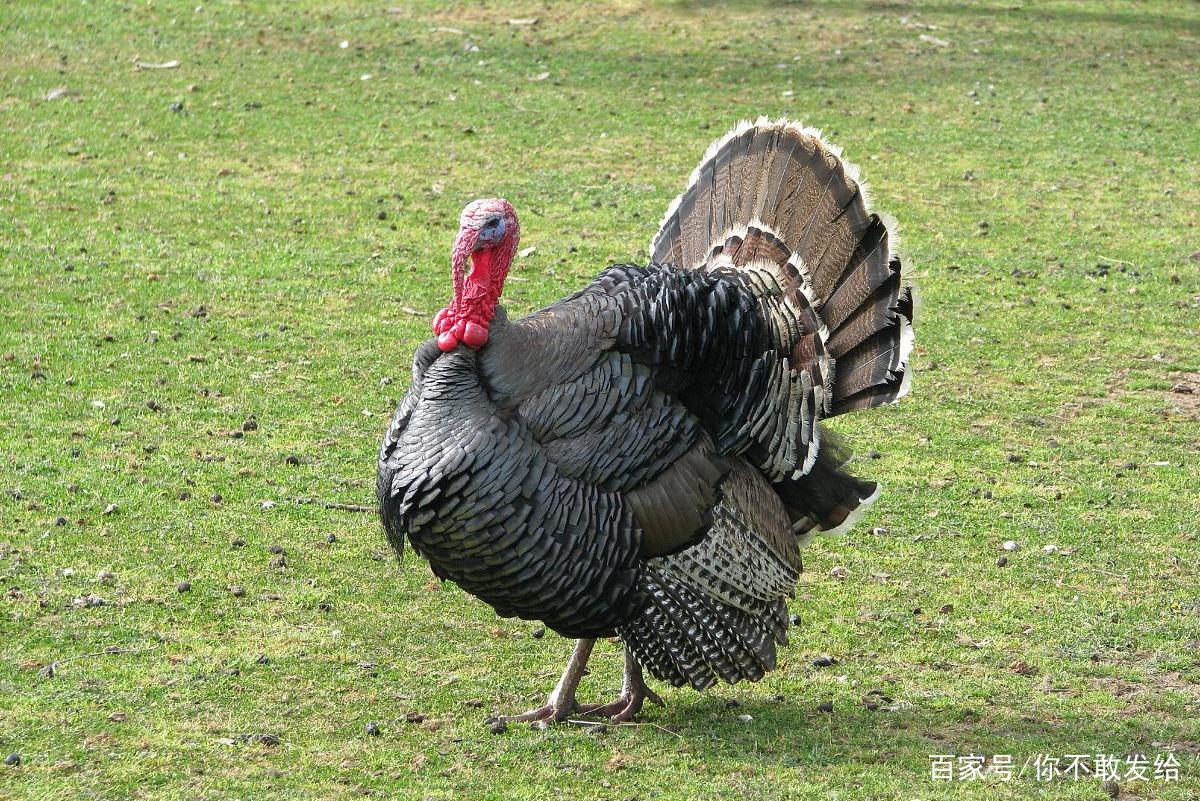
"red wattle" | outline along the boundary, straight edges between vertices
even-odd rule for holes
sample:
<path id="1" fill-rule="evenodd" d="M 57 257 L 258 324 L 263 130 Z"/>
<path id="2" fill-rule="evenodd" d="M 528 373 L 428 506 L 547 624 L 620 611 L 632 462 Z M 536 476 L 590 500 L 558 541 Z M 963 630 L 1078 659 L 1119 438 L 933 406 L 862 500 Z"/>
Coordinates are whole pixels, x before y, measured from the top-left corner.
<path id="1" fill-rule="evenodd" d="M 432 329 L 434 334 L 440 334 L 444 332 L 448 326 L 448 319 L 450 315 L 450 310 L 448 306 L 439 311 L 432 322 Z"/>
<path id="2" fill-rule="evenodd" d="M 477 349 L 483 346 L 488 341 L 489 335 L 488 329 L 475 322 L 471 321 L 466 323 L 462 339 L 463 343 L 472 348 Z"/>
<path id="3" fill-rule="evenodd" d="M 452 331 L 446 331 L 438 336 L 437 341 L 440 350 L 444 352 L 449 352 L 453 350 L 457 347 L 459 340 Z"/>

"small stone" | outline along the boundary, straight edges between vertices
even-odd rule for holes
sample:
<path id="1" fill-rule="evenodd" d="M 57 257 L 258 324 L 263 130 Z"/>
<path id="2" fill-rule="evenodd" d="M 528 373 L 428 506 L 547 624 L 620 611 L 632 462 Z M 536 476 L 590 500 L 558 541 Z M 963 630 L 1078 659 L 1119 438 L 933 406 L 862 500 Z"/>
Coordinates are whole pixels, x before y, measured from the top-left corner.
<path id="1" fill-rule="evenodd" d="M 381 736 L 382 732 L 378 724 L 374 722 L 368 722 L 365 726 L 365 730 L 368 735 L 374 737 Z"/>
<path id="2" fill-rule="evenodd" d="M 1003 551 L 1014 552 L 1020 548 L 1020 544 L 1013 540 L 1007 540 L 1002 543 L 1001 547 Z"/>
<path id="3" fill-rule="evenodd" d="M 869 450 L 864 454 L 865 458 L 872 459 L 880 459 L 882 456 L 881 452 L 874 450 Z"/>
<path id="4" fill-rule="evenodd" d="M 285 463 L 291 466 L 296 466 L 300 464 L 300 459 L 297 455 L 293 454 L 289 454 L 285 459 Z"/>
<path id="5" fill-rule="evenodd" d="M 337 538 L 334 533 L 329 533 L 325 535 L 325 541 L 330 544 L 337 543 Z"/>
<path id="6" fill-rule="evenodd" d="M 240 548 L 245 546 L 245 540 L 239 537 L 234 537 L 236 538 L 231 539 L 230 545 L 234 548 Z"/>
<path id="7" fill-rule="evenodd" d="M 771 697 L 773 701 L 779 703 L 786 701 L 786 696 L 783 694 L 777 694 Z"/>
<path id="8" fill-rule="evenodd" d="M 112 571 L 102 570 L 97 573 L 96 580 L 102 582 L 106 582 L 114 580 L 115 575 Z"/>
<path id="9" fill-rule="evenodd" d="M 504 733 L 507 729 L 507 723 L 502 719 L 498 719 L 491 721 L 488 725 L 489 733 L 496 735 Z"/>
<path id="10" fill-rule="evenodd" d="M 242 427 L 242 432 L 250 432 L 258 430 L 258 423 L 255 418 L 252 417 L 243 422 Z"/>
<path id="11" fill-rule="evenodd" d="M 235 597 L 243 597 L 245 594 L 245 590 L 242 586 L 238 585 L 229 585 L 228 588 L 229 593 Z"/>
<path id="12" fill-rule="evenodd" d="M 741 704 L 739 700 L 735 698 L 729 698 L 726 702 L 726 706 L 731 709 L 740 707 Z"/>
<path id="13" fill-rule="evenodd" d="M 749 714 L 744 714 L 736 716 L 740 722 L 747 723 L 753 722 L 753 716 Z"/>
<path id="14" fill-rule="evenodd" d="M 191 499 L 191 494 L 188 490 L 184 490 L 179 492 L 177 498 L 181 501 L 185 501 Z"/>
<path id="15" fill-rule="evenodd" d="M 941 614 L 949 614 L 953 612 L 954 608 L 953 604 L 945 604 L 938 609 Z"/>
<path id="16" fill-rule="evenodd" d="M 318 611 L 324 612 L 328 612 L 332 610 L 332 604 L 328 602 L 322 602 L 317 605 Z"/>
<path id="17" fill-rule="evenodd" d="M 60 516 L 55 519 L 54 524 L 57 526 L 65 526 L 70 521 L 64 516 Z"/>
<path id="18" fill-rule="evenodd" d="M 262 665 L 266 665 L 270 663 L 270 660 L 268 656 L 263 654 L 256 657 L 256 664 Z"/>
<path id="19" fill-rule="evenodd" d="M 214 493 L 210 498 L 211 502 L 215 504 L 219 504 L 222 503 L 223 499 L 222 495 L 218 493 Z"/>
<path id="20" fill-rule="evenodd" d="M 126 713 L 122 712 L 114 712 L 109 715 L 107 719 L 111 722 L 123 722 L 127 721 L 128 717 Z"/>
<path id="21" fill-rule="evenodd" d="M 280 555 L 285 553 L 284 549 L 280 545 L 276 544 L 269 545 L 268 551 L 273 554 Z"/>
<path id="22" fill-rule="evenodd" d="M 830 570 L 830 576 L 837 579 L 842 580 L 846 579 L 849 575 L 850 571 L 844 566 L 837 566 Z"/>
<path id="23" fill-rule="evenodd" d="M 1006 461 L 1009 463 L 1018 463 L 1024 460 L 1019 454 L 1008 454 L 1006 457 Z"/>
<path id="24" fill-rule="evenodd" d="M 589 727 L 588 733 L 592 735 L 601 735 L 605 734 L 608 730 L 608 725 L 601 723 L 594 726 Z"/>
<path id="25" fill-rule="evenodd" d="M 1009 664 L 1009 670 L 1017 675 L 1028 676 L 1033 675 L 1037 672 L 1036 668 L 1031 666 L 1023 660 L 1018 659 Z"/>
<path id="26" fill-rule="evenodd" d="M 21 757 L 19 753 L 15 752 L 6 757 L 5 764 L 9 766 L 19 766 L 21 763 Z"/>
<path id="27" fill-rule="evenodd" d="M 1135 462 L 1129 462 L 1123 463 L 1122 469 L 1129 471 L 1136 470 L 1138 466 Z"/>
<path id="28" fill-rule="evenodd" d="M 817 711 L 822 713 L 831 714 L 833 711 L 833 705 L 832 701 L 827 701 L 820 703 L 817 707 Z"/>
<path id="29" fill-rule="evenodd" d="M 829 655 L 821 655 L 814 658 L 811 663 L 815 667 L 828 667 L 837 664 L 838 660 Z"/>
<path id="30" fill-rule="evenodd" d="M 118 508 L 116 504 L 109 503 L 105 508 L 103 512 L 104 515 L 111 515 L 117 512 Z"/>
<path id="31" fill-rule="evenodd" d="M 405 715 L 405 722 L 413 724 L 418 724 L 424 722 L 426 718 L 423 714 L 416 712 L 410 712 Z"/>
<path id="32" fill-rule="evenodd" d="M 890 533 L 888 527 L 876 527 L 872 529 L 872 534 L 876 536 L 885 536 Z"/>
<path id="33" fill-rule="evenodd" d="M 121 425 L 121 419 L 118 417 L 114 417 L 109 421 L 111 425 L 115 427 Z"/>
<path id="34" fill-rule="evenodd" d="M 383 221 L 388 219 L 388 215 L 386 211 L 381 210 L 376 214 L 377 219 Z"/>
<path id="35" fill-rule="evenodd" d="M 150 410 L 155 412 L 159 412 L 163 408 L 159 402 L 153 399 L 146 401 L 146 407 Z"/>
<path id="36" fill-rule="evenodd" d="M 245 739 L 246 743 L 259 744 L 272 747 L 278 746 L 281 740 L 279 736 L 268 733 L 249 734 Z"/>
<path id="37" fill-rule="evenodd" d="M 1051 555 L 1058 553 L 1059 549 L 1056 545 L 1052 544 L 1047 544 L 1041 549 L 1044 554 Z"/>
<path id="38" fill-rule="evenodd" d="M 1191 394 L 1195 391 L 1192 386 L 1184 382 L 1178 382 L 1172 388 L 1172 392 L 1179 394 Z"/>
<path id="39" fill-rule="evenodd" d="M 1008 563 L 1008 558 L 1002 555 L 996 559 L 996 563 L 995 563 L 997 567 L 1005 567 Z"/>
<path id="40" fill-rule="evenodd" d="M 184 109 L 184 105 L 181 101 L 177 101 L 170 104 L 169 108 L 171 112 L 176 113 L 181 113 Z"/>
<path id="41" fill-rule="evenodd" d="M 800 616 L 794 614 L 790 616 L 790 622 L 793 627 L 801 626 L 802 620 Z"/>
<path id="42" fill-rule="evenodd" d="M 1121 790 L 1119 783 L 1115 780 L 1107 780 L 1102 785 L 1103 791 L 1110 797 L 1115 799 L 1119 797 Z"/>
<path id="43" fill-rule="evenodd" d="M 271 568 L 281 569 L 286 567 L 286 557 L 282 556 L 277 556 L 270 560 L 269 565 Z"/>
<path id="44" fill-rule="evenodd" d="M 537 627 L 531 632 L 531 636 L 535 639 L 542 639 L 546 633 L 546 629 L 543 627 Z"/>
<path id="45" fill-rule="evenodd" d="M 176 589 L 178 593 L 184 593 L 189 592 L 192 588 L 192 584 L 187 581 L 181 581 L 176 585 Z"/>

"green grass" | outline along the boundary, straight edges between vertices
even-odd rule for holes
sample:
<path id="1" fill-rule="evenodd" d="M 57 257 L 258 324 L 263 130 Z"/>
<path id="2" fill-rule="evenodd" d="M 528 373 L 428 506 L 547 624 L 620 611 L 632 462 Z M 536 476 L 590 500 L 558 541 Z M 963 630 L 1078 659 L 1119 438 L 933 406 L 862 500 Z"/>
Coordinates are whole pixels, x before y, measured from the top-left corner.
<path id="1" fill-rule="evenodd" d="M 504 4 L 447 9 L 436 3 L 139 3 L 6 3 L 0 9 L 0 753 L 20 752 L 21 766 L 0 766 L 0 798 L 800 799 L 1107 798 L 1097 780 L 932 783 L 929 754 L 1113 754 L 1178 752 L 1180 781 L 1122 782 L 1123 797 L 1186 799 L 1200 792 L 1199 397 L 1170 391 L 1188 375 L 1200 391 L 1200 201 L 1200 5 L 1183 2 L 826 2 L 783 4 Z M 406 383 L 409 357 L 448 294 L 448 248 L 462 203 L 498 193 L 515 202 L 532 255 L 521 262 L 505 293 L 510 310 L 527 312 L 579 286 L 611 261 L 642 258 L 658 218 L 710 141 L 743 116 L 788 115 L 821 128 L 865 169 L 877 206 L 896 215 L 923 298 L 913 395 L 897 407 L 836 421 L 862 454 L 857 471 L 888 486 L 865 526 L 812 546 L 793 610 L 805 618 L 777 671 L 760 684 L 672 692 L 637 725 L 595 734 L 574 727 L 489 734 L 482 719 L 540 701 L 570 648 L 439 584 L 419 560 L 393 561 L 374 516 L 293 503 L 298 496 L 370 504 L 377 441 Z M 610 698 L 620 684 L 619 648 L 602 646 L 583 698 Z M 860 698 L 874 688 L 895 699 L 894 710 L 869 711 Z M 240 741 L 252 733 L 278 734 L 277 746 Z M 1024 546 L 996 566 L 1004 539 Z M 821 652 L 840 660 L 830 669 L 809 664 Z M 177 58 L 179 68 L 134 70 Z M 75 608 L 89 594 L 108 604 Z"/>

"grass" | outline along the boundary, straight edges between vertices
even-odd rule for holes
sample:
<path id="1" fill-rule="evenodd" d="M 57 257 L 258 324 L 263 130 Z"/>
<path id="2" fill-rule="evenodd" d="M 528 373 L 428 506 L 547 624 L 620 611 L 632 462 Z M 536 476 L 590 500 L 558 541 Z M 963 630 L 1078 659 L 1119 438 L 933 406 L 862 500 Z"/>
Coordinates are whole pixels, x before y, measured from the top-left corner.
<path id="1" fill-rule="evenodd" d="M 1108 798 L 1097 778 L 934 783 L 929 754 L 1035 755 L 1177 753 L 1180 780 L 1121 781 L 1122 798 L 1186 799 L 1200 793 L 1199 403 L 1174 385 L 1200 386 L 1200 141 L 1200 6 L 1178 2 L 912 2 L 514 4 L 158 3 L 3 4 L 0 15 L 0 750 L 23 761 L 0 769 L 0 798 L 799 799 Z M 878 206 L 898 216 L 923 298 L 913 396 L 897 407 L 839 420 L 836 427 L 866 453 L 857 470 L 888 485 L 866 526 L 812 546 L 793 610 L 805 618 L 777 671 L 760 684 L 673 692 L 635 728 L 486 731 L 484 717 L 537 702 L 551 686 L 570 647 L 438 583 L 419 560 L 393 561 L 373 516 L 295 503 L 297 497 L 370 504 L 377 439 L 407 380 L 407 360 L 448 293 L 447 249 L 463 202 L 501 193 L 521 212 L 527 256 L 505 290 L 510 311 L 528 312 L 579 286 L 611 261 L 642 258 L 659 216 L 709 142 L 740 117 L 789 115 L 821 128 L 864 168 Z M 620 685 L 619 649 L 599 648 L 584 700 L 611 696 Z M 860 699 L 875 688 L 894 699 L 893 709 L 870 711 Z M 998 567 L 1001 542 L 1022 544 Z"/>

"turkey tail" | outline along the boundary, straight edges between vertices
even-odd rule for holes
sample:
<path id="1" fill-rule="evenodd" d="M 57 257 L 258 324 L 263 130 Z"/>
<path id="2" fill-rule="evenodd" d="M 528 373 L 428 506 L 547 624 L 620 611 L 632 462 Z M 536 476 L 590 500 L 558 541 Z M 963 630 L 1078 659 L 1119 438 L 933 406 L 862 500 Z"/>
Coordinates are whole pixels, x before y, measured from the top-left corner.
<path id="1" fill-rule="evenodd" d="M 825 417 L 895 401 L 908 392 L 914 306 L 911 288 L 903 284 L 901 259 L 892 252 L 896 239 L 891 221 L 871 212 L 858 169 L 842 158 L 840 149 L 825 142 L 818 131 L 787 120 L 744 122 L 712 145 L 690 179 L 686 190 L 671 204 L 649 249 L 653 261 L 688 268 L 732 269 L 751 275 L 769 269 L 791 301 L 803 330 L 791 354 L 792 365 L 809 372 L 815 385 L 823 390 L 817 399 Z"/>

